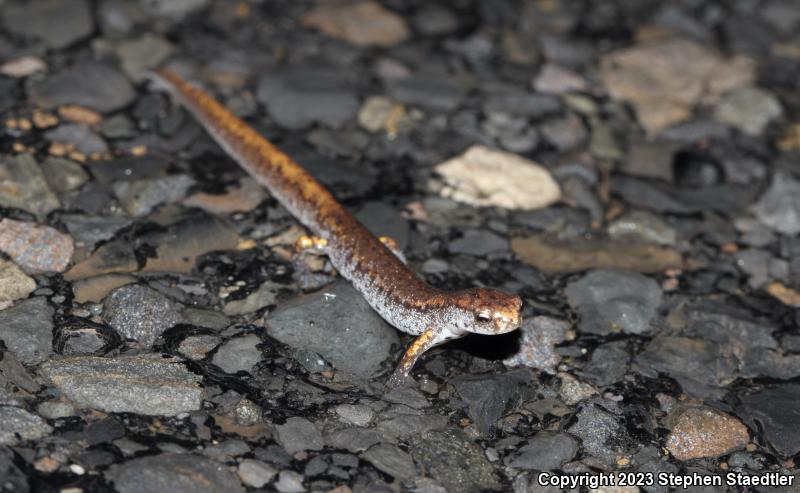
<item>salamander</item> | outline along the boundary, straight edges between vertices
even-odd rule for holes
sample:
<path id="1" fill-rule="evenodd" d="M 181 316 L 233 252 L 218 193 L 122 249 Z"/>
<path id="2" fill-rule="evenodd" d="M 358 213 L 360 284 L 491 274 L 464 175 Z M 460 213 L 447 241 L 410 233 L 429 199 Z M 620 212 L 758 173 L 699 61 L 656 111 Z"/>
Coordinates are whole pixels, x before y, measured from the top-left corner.
<path id="1" fill-rule="evenodd" d="M 522 299 L 518 295 L 487 288 L 471 288 L 448 292 L 433 287 L 413 273 L 398 254 L 392 251 L 392 245 L 381 241 L 363 225 L 318 181 L 297 163 L 206 92 L 166 69 L 156 69 L 151 74 L 151 79 L 187 109 L 221 147 L 301 223 L 316 236 L 314 245 L 321 247 L 335 269 L 361 293 L 369 304 L 389 323 L 401 331 L 416 337 L 405 352 L 388 382 L 391 387 L 404 384 L 418 357 L 431 347 L 470 333 L 485 334 L 501 334 L 517 329 L 521 321 Z"/>

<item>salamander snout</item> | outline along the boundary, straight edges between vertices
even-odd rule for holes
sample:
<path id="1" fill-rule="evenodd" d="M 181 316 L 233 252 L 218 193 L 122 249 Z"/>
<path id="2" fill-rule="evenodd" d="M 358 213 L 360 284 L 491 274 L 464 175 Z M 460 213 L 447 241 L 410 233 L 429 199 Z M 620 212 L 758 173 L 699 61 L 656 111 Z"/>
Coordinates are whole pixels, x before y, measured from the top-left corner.
<path id="1" fill-rule="evenodd" d="M 473 318 L 465 324 L 467 331 L 482 334 L 500 334 L 512 331 L 518 328 L 521 322 L 522 299 L 518 295 L 492 289 L 478 288 L 465 290 L 460 293 L 460 306 Z"/>

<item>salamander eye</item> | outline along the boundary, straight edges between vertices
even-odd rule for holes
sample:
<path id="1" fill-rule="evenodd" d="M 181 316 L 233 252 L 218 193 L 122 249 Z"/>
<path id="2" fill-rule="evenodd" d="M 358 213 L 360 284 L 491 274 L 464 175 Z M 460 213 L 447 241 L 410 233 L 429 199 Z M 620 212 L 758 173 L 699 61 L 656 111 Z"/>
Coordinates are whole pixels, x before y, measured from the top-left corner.
<path id="1" fill-rule="evenodd" d="M 491 315 L 487 312 L 479 312 L 475 313 L 475 320 L 479 323 L 489 323 L 491 320 Z"/>

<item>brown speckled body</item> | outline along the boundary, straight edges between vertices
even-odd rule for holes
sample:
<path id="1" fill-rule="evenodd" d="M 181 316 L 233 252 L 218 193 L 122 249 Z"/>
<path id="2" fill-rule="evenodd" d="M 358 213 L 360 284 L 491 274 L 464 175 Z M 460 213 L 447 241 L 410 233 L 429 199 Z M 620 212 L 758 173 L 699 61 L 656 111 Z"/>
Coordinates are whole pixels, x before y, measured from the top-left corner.
<path id="1" fill-rule="evenodd" d="M 327 240 L 326 252 L 333 266 L 358 289 L 373 308 L 392 325 L 409 334 L 418 335 L 432 328 L 424 341 L 429 342 L 420 352 L 433 345 L 469 332 L 501 333 L 518 327 L 521 302 L 518 296 L 487 289 L 474 289 L 455 292 L 444 292 L 429 285 L 411 272 L 405 264 L 335 199 L 330 192 L 298 164 L 206 93 L 168 70 L 156 70 L 153 79 L 181 102 L 225 150 L 251 175 L 267 188 L 275 198 L 316 235 Z M 476 327 L 472 321 L 476 315 L 492 322 L 482 327 Z"/>

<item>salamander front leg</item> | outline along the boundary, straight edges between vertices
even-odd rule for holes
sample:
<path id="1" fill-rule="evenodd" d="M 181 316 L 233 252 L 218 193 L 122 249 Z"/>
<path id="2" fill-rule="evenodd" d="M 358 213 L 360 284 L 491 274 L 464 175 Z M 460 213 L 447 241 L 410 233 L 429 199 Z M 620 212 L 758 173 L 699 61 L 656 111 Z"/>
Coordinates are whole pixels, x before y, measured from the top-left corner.
<path id="1" fill-rule="evenodd" d="M 395 388 L 401 386 L 407 381 L 409 374 L 419 357 L 427 350 L 445 340 L 441 335 L 441 332 L 433 328 L 428 328 L 412 342 L 405 352 L 398 365 L 386 384 L 391 388 Z"/>

